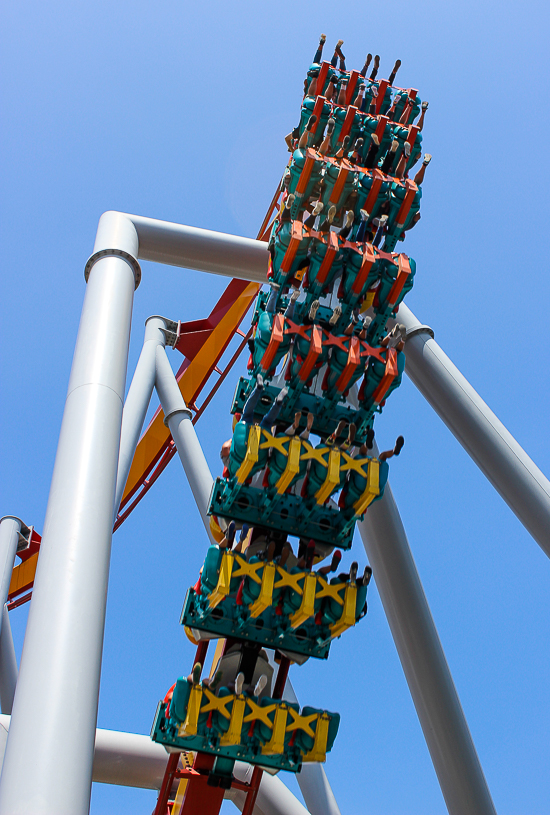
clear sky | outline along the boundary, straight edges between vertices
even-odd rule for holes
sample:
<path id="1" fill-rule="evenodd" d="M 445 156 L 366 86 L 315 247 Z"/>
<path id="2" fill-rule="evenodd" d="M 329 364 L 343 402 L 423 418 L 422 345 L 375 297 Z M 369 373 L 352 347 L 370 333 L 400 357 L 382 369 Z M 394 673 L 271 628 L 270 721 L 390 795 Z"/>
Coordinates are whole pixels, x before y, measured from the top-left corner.
<path id="1" fill-rule="evenodd" d="M 550 296 L 545 141 L 548 130 L 548 5 L 541 2 L 441 2 L 395 0 L 382 4 L 215 2 L 83 2 L 20 0 L 4 8 L 1 49 L 1 151 L 2 455 L 1 514 L 17 514 L 41 531 L 85 283 L 83 272 L 101 212 L 113 209 L 254 237 L 289 156 L 283 138 L 298 120 L 303 79 L 321 32 L 327 33 L 327 49 L 342 37 L 348 66 L 360 68 L 368 50 L 381 55 L 381 76 L 387 76 L 398 56 L 403 62 L 397 81 L 429 101 L 423 144 L 434 157 L 425 177 L 421 223 L 408 235 L 404 249 L 417 260 L 416 285 L 406 301 L 420 319 L 434 327 L 436 339 L 545 473 L 550 473 L 548 340 L 543 316 Z M 550 562 L 407 379 L 377 420 L 377 439 L 386 447 L 402 432 L 407 446 L 391 466 L 390 479 L 440 636 L 499 815 L 543 815 L 550 811 L 549 734 Z M 177 458 L 114 538 L 98 726 L 148 734 L 158 700 L 178 676 L 190 670 L 193 652 L 178 622 L 185 591 L 196 578 L 207 541 Z M 328 663 L 312 662 L 290 673 L 301 701 L 341 712 L 341 730 L 325 767 L 343 815 L 440 815 L 446 809 L 376 590 L 371 586 L 367 618 L 333 645 Z M 144 320 L 153 313 L 182 321 L 206 316 L 227 282 L 220 278 L 143 263 L 143 281 L 136 295 L 129 369 L 132 373 L 142 342 Z M 244 371 L 244 358 L 196 427 L 212 470 L 219 475 L 219 447 L 230 434 L 229 405 L 236 377 Z M 95 785 L 92 801 L 93 814 L 151 812 L 154 793 Z M 23 644 L 25 606 L 11 615 L 18 654 Z M 352 554 L 364 565 L 363 547 L 357 540 Z"/>

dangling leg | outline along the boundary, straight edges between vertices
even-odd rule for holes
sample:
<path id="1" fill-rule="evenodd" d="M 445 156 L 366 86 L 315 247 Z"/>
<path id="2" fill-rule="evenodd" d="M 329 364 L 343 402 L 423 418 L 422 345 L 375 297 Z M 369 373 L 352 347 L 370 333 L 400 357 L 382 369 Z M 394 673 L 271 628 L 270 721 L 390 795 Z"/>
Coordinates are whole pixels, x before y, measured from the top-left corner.
<path id="1" fill-rule="evenodd" d="M 345 58 L 340 46 L 343 44 L 343 41 L 339 41 L 340 45 L 337 45 L 336 50 L 337 55 L 338 53 L 339 61 L 339 70 L 342 71 L 346 71 Z"/>
<path id="2" fill-rule="evenodd" d="M 379 55 L 375 55 L 374 59 L 373 68 L 372 73 L 371 71 L 370 79 L 373 80 L 376 78 L 378 71 L 379 67 L 380 59 Z"/>
<path id="3" fill-rule="evenodd" d="M 396 77 L 397 72 L 399 69 L 401 65 L 401 61 L 399 58 L 395 63 L 394 67 L 391 73 L 388 81 L 389 85 L 393 85 Z"/>
<path id="4" fill-rule="evenodd" d="M 272 314 L 276 314 L 276 305 L 279 294 L 279 290 L 280 288 L 279 284 L 271 283 L 271 291 L 266 306 L 266 312 Z"/>
<path id="5" fill-rule="evenodd" d="M 275 423 L 280 412 L 285 398 L 288 393 L 288 389 L 284 386 L 277 396 L 271 407 L 262 420 L 260 424 L 261 427 L 267 429 L 271 428 Z"/>
<path id="6" fill-rule="evenodd" d="M 427 101 L 423 101 L 421 105 L 421 114 L 418 121 L 417 126 L 419 129 L 419 131 L 422 131 L 424 124 L 425 114 L 429 104 Z"/>
<path id="7" fill-rule="evenodd" d="M 324 566 L 317 570 L 317 574 L 325 576 L 331 572 L 335 572 L 340 562 L 342 556 L 341 551 L 337 549 L 334 552 L 330 564 Z"/>
<path id="8" fill-rule="evenodd" d="M 326 34 L 321 34 L 318 47 L 313 59 L 313 63 L 318 64 L 321 62 L 323 49 L 326 39 Z"/>
<path id="9" fill-rule="evenodd" d="M 331 67 L 336 68 L 338 62 L 339 54 L 341 47 L 342 46 L 344 41 L 339 39 L 335 48 L 334 54 L 331 61 Z"/>
<path id="10" fill-rule="evenodd" d="M 309 437 L 314 420 L 314 413 L 309 412 L 307 416 L 307 421 L 306 428 L 302 432 L 299 437 L 299 438 L 306 441 Z"/>
<path id="11" fill-rule="evenodd" d="M 327 438 L 326 442 L 327 446 L 333 446 L 344 429 L 347 423 L 345 420 L 341 419 L 338 424 L 334 432 Z"/>
<path id="12" fill-rule="evenodd" d="M 426 169 L 432 158 L 431 154 L 426 153 L 421 166 L 414 178 L 414 182 L 419 185 L 423 182 Z"/>
<path id="13" fill-rule="evenodd" d="M 372 56 L 369 52 L 369 54 L 367 54 L 366 60 L 362 69 L 360 73 L 362 77 L 366 78 L 367 71 L 370 64 L 372 60 Z"/>
<path id="14" fill-rule="evenodd" d="M 301 415 L 301 411 L 297 411 L 295 415 L 293 423 L 284 431 L 287 436 L 293 437 L 295 434 L 299 426 L 302 414 Z"/>
<path id="15" fill-rule="evenodd" d="M 365 167 L 368 169 L 373 169 L 376 163 L 376 159 L 380 144 L 379 138 L 376 134 L 372 134 L 371 139 L 371 143 L 369 147 L 365 162 Z"/>
<path id="16" fill-rule="evenodd" d="M 300 293 L 300 289 L 294 289 L 291 294 L 289 302 L 286 309 L 284 313 L 285 318 L 289 320 L 293 320 L 295 308 L 296 301 Z"/>
<path id="17" fill-rule="evenodd" d="M 355 239 L 357 243 L 361 243 L 365 241 L 366 231 L 367 233 L 367 225 L 369 214 L 366 210 L 360 210 L 360 214 L 361 220 Z"/>
<path id="18" fill-rule="evenodd" d="M 254 413 L 256 406 L 260 399 L 264 391 L 264 384 L 262 375 L 258 374 L 256 379 L 257 381 L 256 387 L 247 400 L 244 406 L 241 420 L 248 424 L 252 424 L 254 420 Z"/>

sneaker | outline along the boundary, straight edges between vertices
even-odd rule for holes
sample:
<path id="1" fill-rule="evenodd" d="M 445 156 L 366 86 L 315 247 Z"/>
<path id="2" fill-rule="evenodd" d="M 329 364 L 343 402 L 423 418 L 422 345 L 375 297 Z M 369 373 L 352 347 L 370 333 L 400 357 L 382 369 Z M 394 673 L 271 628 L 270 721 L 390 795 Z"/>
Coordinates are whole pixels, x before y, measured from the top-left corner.
<path id="1" fill-rule="evenodd" d="M 334 326 L 339 320 L 342 314 L 342 310 L 340 306 L 337 306 L 333 311 L 331 318 L 329 320 L 329 325 Z"/>
<path id="2" fill-rule="evenodd" d="M 319 300 L 314 300 L 311 305 L 308 316 L 310 320 L 314 320 L 316 316 L 319 306 Z"/>

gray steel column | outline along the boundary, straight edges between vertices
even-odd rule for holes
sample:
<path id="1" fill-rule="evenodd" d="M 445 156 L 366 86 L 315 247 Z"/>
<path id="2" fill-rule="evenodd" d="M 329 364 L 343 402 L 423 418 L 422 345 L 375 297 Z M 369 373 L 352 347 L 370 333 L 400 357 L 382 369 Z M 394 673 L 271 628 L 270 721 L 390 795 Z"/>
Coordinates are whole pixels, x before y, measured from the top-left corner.
<path id="1" fill-rule="evenodd" d="M 112 529 L 114 499 L 133 296 L 139 275 L 137 235 L 131 224 L 113 219 L 112 242 L 98 246 L 86 267 L 88 279 L 52 479 L 42 541 L 0 785 L 0 811 L 5 815 L 85 815 L 89 809 Z M 108 238 L 106 220 L 101 238 Z M 32 756 L 32 773 L 26 760 Z"/>
<path id="2" fill-rule="evenodd" d="M 308 809 L 311 815 L 341 815 L 341 813 L 329 783 L 323 764 L 314 762 L 302 764 L 302 770 L 297 775 L 297 780 Z M 289 703 L 299 703 L 290 679 L 287 679 L 283 696 Z"/>
<path id="3" fill-rule="evenodd" d="M 550 558 L 550 484 L 548 480 L 434 340 L 432 331 L 421 323 L 403 303 L 396 318 L 407 326 L 406 357 L 406 372 L 413 382 L 543 550 Z"/>
<path id="4" fill-rule="evenodd" d="M 156 387 L 165 417 L 165 422 L 170 430 L 209 539 L 213 543 L 207 509 L 213 484 L 213 478 L 192 422 L 192 414 L 185 404 L 164 349 L 158 346 L 156 352 L 157 368 Z"/>
<path id="5" fill-rule="evenodd" d="M 0 521 L 0 603 L 2 606 L 6 603 L 14 565 L 15 559 L 22 523 L 20 519 L 14 516 L 4 516 Z"/>
<path id="6" fill-rule="evenodd" d="M 153 316 L 147 319 L 146 323 L 144 343 L 124 405 L 122 421 L 120 447 L 115 498 L 115 519 L 117 514 L 150 401 L 155 382 L 156 370 L 156 347 L 165 345 L 165 335 L 162 330 L 166 326 L 163 317 Z"/>
<path id="7" fill-rule="evenodd" d="M 371 506 L 358 526 L 415 706 L 446 803 L 450 815 L 495 815 L 495 810 L 428 605 L 401 520 L 389 484 L 382 499 Z"/>
<path id="8" fill-rule="evenodd" d="M 2 608 L 2 625 L 0 633 L 0 706 L 3 714 L 11 714 L 17 681 L 18 671 L 14 645 L 9 618 L 9 614 L 6 603 Z"/>
<path id="9" fill-rule="evenodd" d="M 285 785 L 278 776 L 273 776 L 264 771 L 261 781 L 254 809 L 254 815 L 308 815 L 308 811 Z M 234 772 L 236 778 L 245 782 L 250 782 L 253 769 L 251 765 L 236 761 Z M 226 793 L 226 797 L 233 801 L 236 807 L 242 811 L 246 797 L 246 793 L 236 790 L 231 790 Z"/>

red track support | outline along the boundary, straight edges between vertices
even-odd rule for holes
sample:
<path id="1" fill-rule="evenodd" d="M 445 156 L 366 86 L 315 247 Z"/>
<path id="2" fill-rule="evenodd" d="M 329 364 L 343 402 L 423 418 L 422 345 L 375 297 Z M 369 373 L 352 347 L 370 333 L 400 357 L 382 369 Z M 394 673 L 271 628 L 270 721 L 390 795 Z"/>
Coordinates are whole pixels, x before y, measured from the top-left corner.
<path id="1" fill-rule="evenodd" d="M 244 807 L 242 811 L 242 815 L 252 815 L 254 808 L 261 780 L 264 771 L 255 765 L 250 784 L 251 788 L 247 795 Z"/>
<path id="2" fill-rule="evenodd" d="M 218 815 L 223 801 L 225 789 L 208 785 L 208 773 L 212 769 L 215 759 L 213 755 L 202 753 L 196 753 L 193 769 L 200 774 L 189 778 L 181 811 L 181 815 Z"/>
<path id="3" fill-rule="evenodd" d="M 282 697 L 288 674 L 290 665 L 290 660 L 286 657 L 282 656 L 278 671 L 274 689 L 272 694 L 272 698 L 277 699 L 282 699 Z"/>
<path id="4" fill-rule="evenodd" d="M 168 800 L 177 769 L 181 753 L 172 753 L 169 757 L 158 800 L 153 815 L 167 815 L 168 811 Z"/>

